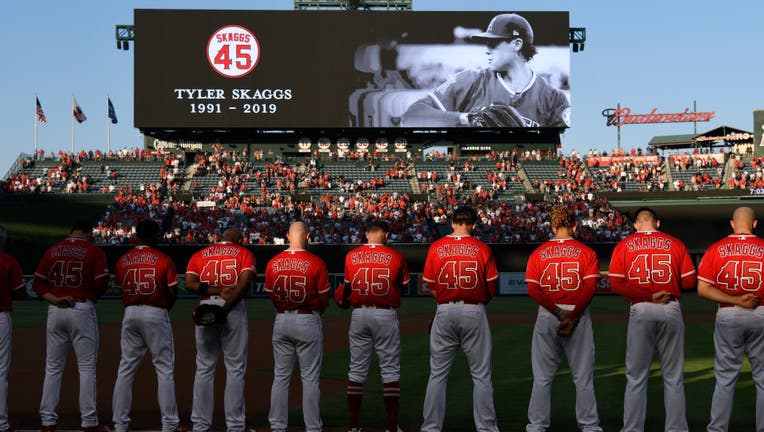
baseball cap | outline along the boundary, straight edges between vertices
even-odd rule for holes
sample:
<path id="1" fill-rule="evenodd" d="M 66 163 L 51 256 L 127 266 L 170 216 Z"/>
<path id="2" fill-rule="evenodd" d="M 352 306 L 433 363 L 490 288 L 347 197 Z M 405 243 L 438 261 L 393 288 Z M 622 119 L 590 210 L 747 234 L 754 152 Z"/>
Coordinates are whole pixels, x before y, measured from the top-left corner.
<path id="1" fill-rule="evenodd" d="M 511 39 L 520 38 L 532 46 L 534 37 L 532 28 L 527 20 L 521 16 L 513 13 L 501 14 L 494 17 L 489 24 L 485 32 L 476 34 L 469 37 L 473 40 L 500 39 Z"/>

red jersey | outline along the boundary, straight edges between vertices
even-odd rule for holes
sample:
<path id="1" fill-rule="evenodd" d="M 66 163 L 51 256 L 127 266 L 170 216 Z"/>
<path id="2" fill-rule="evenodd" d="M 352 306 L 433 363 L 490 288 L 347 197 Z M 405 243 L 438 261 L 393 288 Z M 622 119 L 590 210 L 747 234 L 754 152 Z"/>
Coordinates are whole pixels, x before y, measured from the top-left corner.
<path id="1" fill-rule="evenodd" d="M 151 247 L 141 245 L 134 248 L 122 255 L 115 265 L 115 283 L 121 287 L 123 306 L 138 305 L 149 305 L 168 309 L 174 304 L 176 297 L 178 280 L 174 263 L 167 255 Z"/>
<path id="2" fill-rule="evenodd" d="M 288 249 L 279 253 L 268 262 L 265 274 L 265 291 L 269 293 L 278 312 L 298 309 L 307 311 L 324 309 L 327 302 L 327 298 L 330 288 L 326 263 L 316 255 L 304 250 L 294 250 Z M 324 297 L 323 302 L 320 297 Z"/>
<path id="3" fill-rule="evenodd" d="M 13 291 L 23 288 L 25 284 L 21 267 L 17 260 L 12 256 L 4 252 L 0 251 L 0 312 L 12 310 L 12 299 L 11 295 Z"/>
<path id="4" fill-rule="evenodd" d="M 667 291 L 676 298 L 680 298 L 682 289 L 686 290 L 696 287 L 696 273 L 694 265 L 685 245 L 678 239 L 668 234 L 656 231 L 639 231 L 632 234 L 617 244 L 612 254 L 608 275 L 613 291 L 624 296 L 631 304 L 652 301 L 652 294 L 659 291 Z"/>
<path id="5" fill-rule="evenodd" d="M 231 242 L 223 241 L 208 246 L 194 253 L 188 264 L 186 273 L 198 276 L 200 282 L 219 288 L 232 288 L 237 285 L 240 275 L 247 271 L 255 272 L 255 258 L 251 251 L 240 245 Z"/>
<path id="6" fill-rule="evenodd" d="M 599 274 L 599 267 L 597 255 L 591 248 L 572 238 L 550 240 L 538 247 L 529 258 L 526 271 L 526 279 L 529 295 L 541 305 L 551 312 L 555 312 L 558 304 L 574 305 L 575 309 L 571 312 L 574 318 L 584 311 L 591 301 Z"/>
<path id="7" fill-rule="evenodd" d="M 764 278 L 761 274 L 764 270 L 764 240 L 752 234 L 732 234 L 717 242 L 707 249 L 698 268 L 698 279 L 711 284 L 727 294 L 735 296 L 752 293 L 760 298 L 764 298 Z"/>
<path id="8" fill-rule="evenodd" d="M 350 285 L 347 289 L 351 289 L 350 300 L 352 306 L 372 305 L 395 308 L 400 307 L 402 291 L 408 286 L 410 280 L 407 263 L 400 252 L 381 244 L 366 244 L 355 249 L 346 256 L 344 271 L 344 281 Z"/>
<path id="9" fill-rule="evenodd" d="M 35 277 L 33 287 L 39 298 L 49 292 L 58 297 L 72 296 L 76 301 L 83 301 L 88 300 L 95 301 L 103 292 L 98 292 L 96 281 L 109 276 L 105 253 L 100 248 L 85 240 L 77 238 L 67 238 L 48 249 L 43 256 L 35 272 Z"/>
<path id="10" fill-rule="evenodd" d="M 498 280 L 498 274 L 495 261 L 491 250 L 485 243 L 471 236 L 459 236 L 449 235 L 436 241 L 430 246 L 426 260 L 423 278 L 435 293 L 435 299 L 439 304 L 451 301 L 460 301 L 480 303 L 485 303 L 495 295 L 495 283 L 487 283 Z"/>

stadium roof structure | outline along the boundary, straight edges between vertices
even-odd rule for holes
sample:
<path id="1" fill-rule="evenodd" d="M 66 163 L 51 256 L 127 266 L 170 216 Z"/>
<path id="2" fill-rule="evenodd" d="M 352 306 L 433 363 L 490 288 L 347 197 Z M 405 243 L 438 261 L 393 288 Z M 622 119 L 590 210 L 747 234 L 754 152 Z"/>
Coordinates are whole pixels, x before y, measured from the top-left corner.
<path id="1" fill-rule="evenodd" d="M 664 149 L 679 148 L 694 147 L 693 139 L 697 134 L 680 134 L 678 135 L 667 135 L 655 136 L 649 141 L 648 146 L 653 148 Z"/>
<path id="2" fill-rule="evenodd" d="M 689 134 L 667 135 L 654 136 L 648 143 L 648 147 L 656 148 L 662 150 L 701 147 L 715 147 L 753 142 L 753 132 L 727 126 L 721 126 L 700 134 Z"/>

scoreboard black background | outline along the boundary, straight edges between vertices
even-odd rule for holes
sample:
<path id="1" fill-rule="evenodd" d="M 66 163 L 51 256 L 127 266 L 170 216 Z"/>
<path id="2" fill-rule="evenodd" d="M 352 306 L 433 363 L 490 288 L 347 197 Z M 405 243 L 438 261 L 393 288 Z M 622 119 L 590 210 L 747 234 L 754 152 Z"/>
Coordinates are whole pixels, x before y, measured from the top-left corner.
<path id="1" fill-rule="evenodd" d="M 135 13 L 135 126 L 142 129 L 203 128 L 343 128 L 349 126 L 348 96 L 355 90 L 365 86 L 370 74 L 358 72 L 353 65 L 358 46 L 385 43 L 405 37 L 405 44 L 464 45 L 463 41 L 455 41 L 454 28 L 459 27 L 484 30 L 497 12 L 388 12 L 150 10 L 137 9 Z M 255 68 L 243 78 L 228 78 L 215 71 L 208 60 L 207 45 L 215 31 L 226 25 L 238 25 L 249 29 L 259 41 L 259 59 Z M 568 46 L 568 12 L 518 12 L 533 25 L 536 46 Z M 239 90 L 248 90 L 249 99 L 234 99 Z M 200 93 L 224 97 L 209 99 L 198 98 Z M 285 95 L 288 88 L 291 98 L 277 99 L 274 95 Z M 198 89 L 202 92 L 187 93 L 176 89 Z"/>

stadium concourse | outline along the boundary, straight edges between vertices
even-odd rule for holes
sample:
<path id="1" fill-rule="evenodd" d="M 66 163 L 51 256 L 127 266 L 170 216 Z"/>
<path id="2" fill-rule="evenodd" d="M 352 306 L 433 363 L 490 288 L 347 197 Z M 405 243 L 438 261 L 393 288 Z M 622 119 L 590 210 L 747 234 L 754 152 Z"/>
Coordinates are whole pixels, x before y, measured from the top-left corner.
<path id="1" fill-rule="evenodd" d="M 641 148 L 601 167 L 602 156 L 592 151 L 584 158 L 574 152 L 566 156 L 529 151 L 493 152 L 462 158 L 435 152 L 424 157 L 354 153 L 279 159 L 263 152 L 225 151 L 217 145 L 214 152 L 193 155 L 136 149 L 109 153 L 99 151 L 47 154 L 41 151 L 36 159 L 22 159 L 2 187 L 7 194 L 113 194 L 115 199 L 106 209 L 94 232 L 98 244 L 130 244 L 136 222 L 148 216 L 162 223 L 166 244 L 202 244 L 217 241 L 224 227 L 237 226 L 243 230 L 248 244 L 281 244 L 289 221 L 299 216 L 310 225 L 312 243 L 363 243 L 362 222 L 370 216 L 383 217 L 392 223 L 391 241 L 402 243 L 428 243 L 448 232 L 447 219 L 449 212 L 462 203 L 475 204 L 480 210 L 479 237 L 487 242 L 515 244 L 542 241 L 552 233 L 544 215 L 555 202 L 569 202 L 575 207 L 579 223 L 579 237 L 586 242 L 615 242 L 633 231 L 625 215 L 613 208 L 601 194 L 610 192 L 689 191 L 757 188 L 764 187 L 764 161 L 739 154 L 677 153 L 646 160 L 628 156 L 642 156 Z"/>

